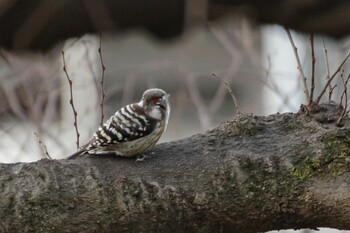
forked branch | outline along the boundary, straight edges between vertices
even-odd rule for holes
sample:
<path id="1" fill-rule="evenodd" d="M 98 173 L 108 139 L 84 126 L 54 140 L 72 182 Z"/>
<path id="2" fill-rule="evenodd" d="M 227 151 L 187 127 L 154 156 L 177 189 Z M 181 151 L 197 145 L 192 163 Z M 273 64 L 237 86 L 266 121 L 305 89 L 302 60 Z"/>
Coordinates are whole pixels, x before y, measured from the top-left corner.
<path id="1" fill-rule="evenodd" d="M 338 67 L 334 73 L 327 81 L 326 85 L 325 85 L 320 93 L 320 94 L 317 98 L 315 102 L 317 104 L 319 104 L 321 99 L 329 86 L 330 85 L 332 81 L 337 75 L 341 70 L 343 66 L 347 60 L 350 56 L 350 51 L 349 51 L 345 58 L 344 58 L 342 62 Z"/>

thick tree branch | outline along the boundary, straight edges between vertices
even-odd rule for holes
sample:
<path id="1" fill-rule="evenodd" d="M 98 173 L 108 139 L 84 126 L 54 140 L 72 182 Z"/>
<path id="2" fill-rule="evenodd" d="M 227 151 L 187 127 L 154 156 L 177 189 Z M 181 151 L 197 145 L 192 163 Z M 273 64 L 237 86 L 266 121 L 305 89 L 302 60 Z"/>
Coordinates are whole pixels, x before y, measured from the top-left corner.
<path id="1" fill-rule="evenodd" d="M 283 26 L 310 33 L 321 33 L 336 37 L 343 37 L 348 34 L 349 34 L 350 30 L 347 26 L 349 24 L 350 20 L 347 16 L 350 10 L 350 2 L 346 0 L 341 0 L 337 1 L 327 0 L 300 1 L 280 0 L 276 1 L 272 0 L 259 1 L 255 0 L 210 0 L 213 6 L 209 8 L 212 12 L 213 17 L 224 14 L 225 13 L 244 12 L 251 16 L 257 23 L 270 23 L 283 25 Z"/>
<path id="2" fill-rule="evenodd" d="M 349 15 L 350 9 L 350 2 L 346 0 L 315 0 L 311 1 L 269 0 L 262 1 L 252 0 L 174 0 L 170 1 L 156 0 L 102 0 L 98 1 L 88 0 L 58 0 L 54 1 L 34 0 L 3 0 L 0 5 L 0 30 L 3 34 L 0 38 L 0 46 L 9 49 L 48 49 L 64 39 L 80 36 L 89 33 L 122 30 L 133 28 L 143 28 L 162 38 L 174 37 L 182 34 L 184 28 L 199 24 L 203 25 L 209 20 L 215 19 L 227 15 L 248 15 L 254 22 L 278 24 L 291 28 L 311 33 L 322 33 L 336 37 L 346 37 L 350 31 L 349 27 L 350 21 Z"/>
<path id="3" fill-rule="evenodd" d="M 204 133 L 174 142 L 160 144 L 154 150 L 154 156 L 138 164 L 132 159 L 123 159 L 110 156 L 84 156 L 75 160 L 43 160 L 33 163 L 0 164 L 0 232 L 7 232 L 244 232 L 262 232 L 274 229 L 329 227 L 341 229 L 350 229 L 350 162 L 350 136 L 349 121 L 341 129 L 328 122 L 337 119 L 342 110 L 336 105 L 328 105 L 328 109 L 321 105 L 320 112 L 310 117 L 300 114 L 279 114 L 266 117 L 257 117 L 250 115 L 239 115 L 232 120 Z"/>

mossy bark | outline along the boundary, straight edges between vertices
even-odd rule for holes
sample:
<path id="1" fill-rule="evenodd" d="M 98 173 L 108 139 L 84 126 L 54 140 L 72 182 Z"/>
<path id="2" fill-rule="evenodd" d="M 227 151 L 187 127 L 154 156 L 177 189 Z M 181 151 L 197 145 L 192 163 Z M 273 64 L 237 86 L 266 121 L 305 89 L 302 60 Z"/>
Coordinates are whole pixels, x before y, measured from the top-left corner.
<path id="1" fill-rule="evenodd" d="M 152 157 L 136 164 L 133 159 L 124 159 L 111 156 L 84 156 L 75 160 L 43 160 L 33 163 L 0 164 L 0 232 L 178 232 L 260 232 L 279 229 L 329 227 L 341 229 L 350 229 L 350 131 L 346 122 L 342 129 L 328 123 L 321 123 L 310 117 L 300 114 L 279 114 L 266 117 L 259 117 L 243 114 L 208 131 L 182 140 L 158 145 L 153 151 Z"/>

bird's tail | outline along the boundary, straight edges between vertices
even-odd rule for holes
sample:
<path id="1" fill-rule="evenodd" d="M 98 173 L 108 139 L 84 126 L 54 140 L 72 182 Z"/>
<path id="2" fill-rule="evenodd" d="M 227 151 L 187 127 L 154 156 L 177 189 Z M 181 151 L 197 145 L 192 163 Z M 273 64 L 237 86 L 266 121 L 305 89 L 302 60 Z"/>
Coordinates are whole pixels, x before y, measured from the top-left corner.
<path id="1" fill-rule="evenodd" d="M 74 159 L 78 156 L 84 153 L 86 151 L 83 149 L 81 149 L 79 150 L 66 158 L 67 159 Z"/>

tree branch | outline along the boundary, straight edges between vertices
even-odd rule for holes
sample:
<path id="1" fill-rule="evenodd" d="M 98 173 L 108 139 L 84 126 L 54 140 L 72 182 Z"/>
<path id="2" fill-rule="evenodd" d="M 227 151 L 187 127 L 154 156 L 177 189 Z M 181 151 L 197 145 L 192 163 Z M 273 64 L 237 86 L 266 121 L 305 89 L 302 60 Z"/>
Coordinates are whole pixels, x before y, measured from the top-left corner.
<path id="1" fill-rule="evenodd" d="M 298 54 L 298 50 L 294 42 L 291 34 L 289 29 L 285 27 L 286 33 L 287 31 L 288 38 L 292 46 L 293 51 L 296 59 L 297 64 L 297 68 L 300 74 L 300 77 L 303 84 L 303 90 L 307 101 L 310 102 L 310 96 L 307 83 L 307 79 L 304 73 L 301 63 L 300 58 Z"/>
<path id="2" fill-rule="evenodd" d="M 275 229 L 329 227 L 341 229 L 350 229 L 350 208 L 349 204 L 350 194 L 349 138 L 350 131 L 348 119 L 342 130 L 331 124 L 321 123 L 323 119 L 340 116 L 338 105 L 321 106 L 320 115 L 280 114 L 264 117 L 258 117 L 245 114 L 238 115 L 234 119 L 206 132 L 185 139 L 155 146 L 153 157 L 137 164 L 133 159 L 123 159 L 111 156 L 88 156 L 73 160 L 43 160 L 33 163 L 0 164 L 0 202 L 1 232 L 17 232 L 21 231 L 40 232 L 229 232 L 263 232 Z"/>
<path id="3" fill-rule="evenodd" d="M 0 38 L 0 46 L 9 49 L 17 49 L 46 50 L 54 46 L 58 41 L 91 33 L 118 31 L 134 28 L 143 28 L 162 38 L 172 38 L 180 35 L 194 25 L 202 25 L 208 22 L 227 15 L 238 15 L 247 14 L 256 24 L 278 24 L 304 32 L 320 33 L 336 37 L 346 37 L 349 33 L 350 18 L 348 17 L 350 5 L 350 1 L 316 0 L 309 3 L 301 3 L 297 1 L 287 1 L 289 2 L 270 0 L 261 1 L 251 0 L 240 1 L 224 0 L 194 1 L 186 0 L 175 0 L 171 1 L 155 0 L 150 1 L 144 0 L 132 1 L 110 0 L 95 1 L 79 0 L 59 0 L 51 3 L 43 0 L 26 0 L 18 1 L 2 0 L 0 6 L 0 31 L 5 33 Z M 140 9 L 135 12 L 135 3 L 140 4 Z"/>

